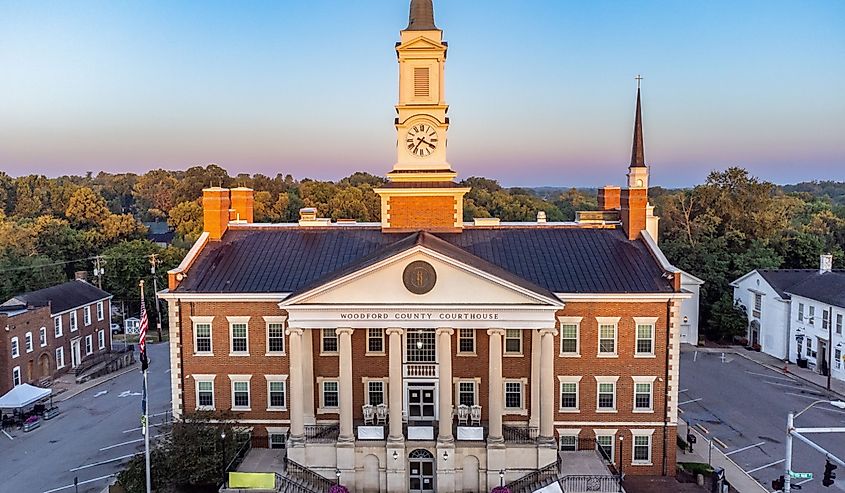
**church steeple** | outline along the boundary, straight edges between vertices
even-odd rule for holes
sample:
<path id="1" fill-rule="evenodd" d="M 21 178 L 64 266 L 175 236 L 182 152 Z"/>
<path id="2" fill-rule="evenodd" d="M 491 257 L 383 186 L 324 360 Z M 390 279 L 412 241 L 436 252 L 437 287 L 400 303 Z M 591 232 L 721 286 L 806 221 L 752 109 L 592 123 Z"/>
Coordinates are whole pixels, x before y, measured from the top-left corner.
<path id="1" fill-rule="evenodd" d="M 435 24 L 434 15 L 433 0 L 411 0 L 410 9 L 409 24 L 406 31 L 415 31 L 438 30 Z"/>
<path id="2" fill-rule="evenodd" d="M 630 166 L 633 167 L 646 167 L 644 156 L 644 148 L 642 122 L 641 97 L 641 92 L 640 83 L 642 79 L 642 76 L 637 76 L 637 89 L 636 110 L 631 161 Z"/>

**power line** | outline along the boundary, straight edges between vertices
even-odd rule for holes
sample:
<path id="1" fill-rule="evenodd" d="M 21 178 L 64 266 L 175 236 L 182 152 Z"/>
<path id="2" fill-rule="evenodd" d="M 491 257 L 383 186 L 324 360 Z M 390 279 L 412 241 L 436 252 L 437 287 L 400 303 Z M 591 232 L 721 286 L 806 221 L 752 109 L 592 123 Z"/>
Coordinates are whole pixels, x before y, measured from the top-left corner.
<path id="1" fill-rule="evenodd" d="M 89 261 L 94 261 L 98 259 L 113 259 L 117 260 L 136 259 L 149 259 L 150 255 L 130 256 L 107 256 L 99 255 L 97 256 L 92 256 L 84 258 L 69 260 L 59 261 L 35 265 L 14 267 L 4 269 L 0 269 L 0 274 L 8 272 L 39 269 L 56 266 L 65 265 L 73 263 Z"/>

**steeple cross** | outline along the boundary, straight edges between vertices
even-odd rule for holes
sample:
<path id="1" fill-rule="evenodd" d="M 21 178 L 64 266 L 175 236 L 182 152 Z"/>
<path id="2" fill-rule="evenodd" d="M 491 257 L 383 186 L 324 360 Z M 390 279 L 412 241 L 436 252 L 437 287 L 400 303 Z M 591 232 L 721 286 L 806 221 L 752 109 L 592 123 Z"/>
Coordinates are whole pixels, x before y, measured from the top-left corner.
<path id="1" fill-rule="evenodd" d="M 637 82 L 637 88 L 640 89 L 641 83 L 641 82 L 643 79 L 643 77 L 642 76 L 638 74 L 635 78 L 635 79 Z"/>

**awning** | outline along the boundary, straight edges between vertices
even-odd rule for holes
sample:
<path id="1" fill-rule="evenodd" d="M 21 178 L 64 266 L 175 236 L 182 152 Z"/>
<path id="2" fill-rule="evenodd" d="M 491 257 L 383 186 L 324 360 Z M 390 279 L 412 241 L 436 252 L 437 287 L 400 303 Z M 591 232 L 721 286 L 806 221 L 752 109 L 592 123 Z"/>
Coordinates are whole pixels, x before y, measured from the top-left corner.
<path id="1" fill-rule="evenodd" d="M 52 390 L 33 386 L 28 384 L 22 384 L 15 387 L 0 398 L 0 409 L 17 409 L 25 407 L 51 395 Z"/>

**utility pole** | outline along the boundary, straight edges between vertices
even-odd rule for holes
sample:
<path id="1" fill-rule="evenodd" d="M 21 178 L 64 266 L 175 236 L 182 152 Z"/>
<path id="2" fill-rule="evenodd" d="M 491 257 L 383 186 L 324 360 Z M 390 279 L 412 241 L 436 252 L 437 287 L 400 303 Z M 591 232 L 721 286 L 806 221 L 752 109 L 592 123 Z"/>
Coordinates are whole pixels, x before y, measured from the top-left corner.
<path id="1" fill-rule="evenodd" d="M 831 405 L 840 409 L 845 409 L 845 401 L 818 400 L 812 403 L 798 413 L 790 412 L 787 417 L 786 453 L 784 467 L 784 480 L 783 493 L 791 493 L 792 467 L 792 456 L 793 438 L 796 438 L 808 445 L 815 450 L 825 455 L 827 460 L 835 462 L 841 465 L 845 466 L 845 462 L 817 444 L 809 439 L 803 436 L 802 433 L 845 433 L 845 428 L 841 427 L 829 428 L 830 427 L 806 428 L 794 428 L 794 420 L 799 416 L 814 406 L 821 403 L 826 403 Z"/>
<path id="2" fill-rule="evenodd" d="M 160 343 L 162 340 L 162 331 L 161 314 L 158 295 L 156 272 L 156 268 L 158 263 L 157 254 L 150 254 L 151 273 L 153 277 L 154 291 L 154 300 L 156 312 L 156 324 L 158 339 Z"/>
<path id="3" fill-rule="evenodd" d="M 833 333 L 833 326 L 834 322 L 833 317 L 833 310 L 831 306 L 828 310 L 828 325 L 829 335 L 828 339 L 827 348 L 828 353 L 826 358 L 827 386 L 827 391 L 830 392 L 831 390 L 831 380 L 833 365 L 832 357 L 833 349 L 832 339 Z"/>
<path id="4" fill-rule="evenodd" d="M 95 263 L 94 274 L 97 278 L 98 282 L 98 288 L 102 290 L 102 277 L 104 274 L 104 268 L 101 266 L 105 264 L 102 258 L 103 257 L 99 255 L 95 257 Z"/>

